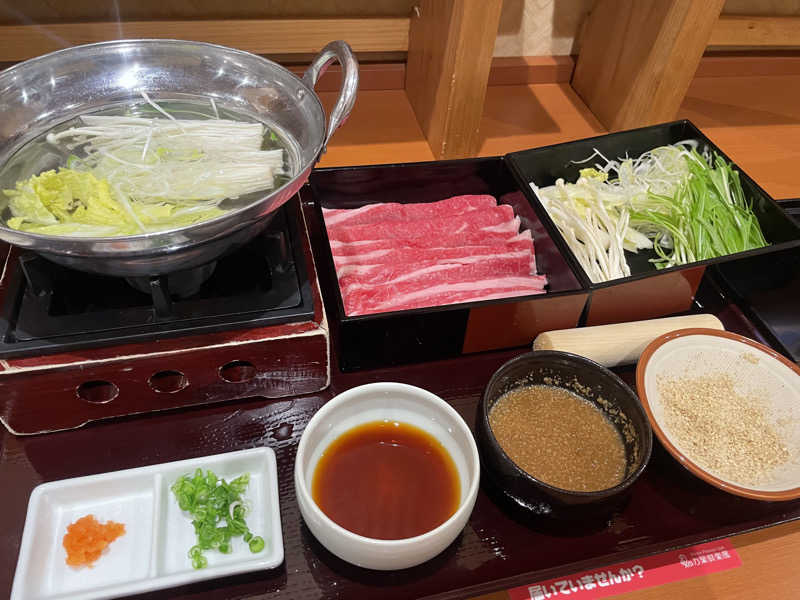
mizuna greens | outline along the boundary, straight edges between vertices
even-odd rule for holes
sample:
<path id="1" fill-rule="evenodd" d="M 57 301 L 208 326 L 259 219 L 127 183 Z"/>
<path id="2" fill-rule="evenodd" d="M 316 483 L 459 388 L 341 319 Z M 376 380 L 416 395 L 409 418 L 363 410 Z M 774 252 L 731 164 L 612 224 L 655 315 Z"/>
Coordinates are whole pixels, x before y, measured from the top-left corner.
<path id="1" fill-rule="evenodd" d="M 652 249 L 657 257 L 650 260 L 658 268 L 665 268 L 761 247 L 767 244 L 749 201 L 745 198 L 738 173 L 721 156 L 698 153 L 696 142 L 689 141 L 656 148 L 633 159 L 608 160 L 597 151 L 582 163 L 598 157 L 604 162 L 582 170 L 576 183 L 567 183 L 560 179 L 552 186 L 541 188 L 530 184 L 592 282 L 606 281 L 631 275 L 624 251 L 636 252 L 640 249 Z"/>
<path id="2" fill-rule="evenodd" d="M 690 175 L 678 187 L 671 197 L 650 192 L 651 204 L 631 212 L 631 224 L 653 239 L 653 248 L 659 257 L 653 261 L 657 267 L 664 268 L 731 254 L 767 245 L 758 221 L 744 195 L 738 173 L 720 156 L 714 155 L 712 164 L 693 149 L 687 159 Z"/>

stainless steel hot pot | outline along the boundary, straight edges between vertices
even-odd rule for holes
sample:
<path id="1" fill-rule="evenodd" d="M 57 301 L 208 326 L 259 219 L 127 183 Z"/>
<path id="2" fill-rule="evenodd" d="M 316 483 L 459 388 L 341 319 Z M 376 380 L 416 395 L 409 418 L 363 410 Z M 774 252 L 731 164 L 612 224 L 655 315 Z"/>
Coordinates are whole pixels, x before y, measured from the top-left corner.
<path id="1" fill-rule="evenodd" d="M 16 181 L 57 165 L 57 157 L 39 150 L 35 160 L 17 160 L 20 148 L 51 128 L 86 113 L 112 105 L 141 100 L 143 90 L 154 100 L 214 100 L 217 105 L 263 122 L 276 129 L 288 144 L 291 178 L 279 188 L 251 198 L 219 218 L 176 229 L 124 237 L 82 238 L 27 233 L 4 226 L 8 211 L 4 194 L 0 200 L 0 239 L 39 253 L 53 262 L 84 271 L 130 277 L 168 274 L 207 264 L 229 250 L 244 243 L 261 231 L 273 213 L 304 184 L 334 131 L 344 122 L 354 105 L 358 84 L 358 63 L 346 42 L 337 41 L 327 44 L 300 79 L 276 63 L 250 53 L 211 44 L 174 40 L 125 40 L 73 47 L 24 62 L 0 72 L 0 186 L 10 188 Z M 314 88 L 316 80 L 334 60 L 344 67 L 340 96 L 328 120 Z"/>

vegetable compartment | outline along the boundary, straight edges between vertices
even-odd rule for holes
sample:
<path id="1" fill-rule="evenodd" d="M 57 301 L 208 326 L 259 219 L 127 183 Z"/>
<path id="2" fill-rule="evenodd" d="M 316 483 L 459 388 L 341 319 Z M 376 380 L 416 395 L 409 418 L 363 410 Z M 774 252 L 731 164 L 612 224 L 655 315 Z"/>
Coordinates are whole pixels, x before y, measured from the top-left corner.
<path id="1" fill-rule="evenodd" d="M 800 245 L 800 229 L 767 193 L 688 120 L 674 122 L 512 153 L 506 159 L 520 187 L 555 243 L 584 286 L 592 291 L 585 321 L 589 325 L 658 317 L 688 310 L 706 266 L 782 250 Z M 594 271 L 582 251 L 582 245 L 566 227 L 564 235 L 556 222 L 563 222 L 564 215 L 551 214 L 546 206 L 558 193 L 566 195 L 566 188 L 577 182 L 587 190 L 603 189 L 607 169 L 610 180 L 618 176 L 636 182 L 635 168 L 640 166 L 663 174 L 670 171 L 673 185 L 643 191 L 645 208 L 606 215 L 601 207 L 586 219 L 609 223 L 594 240 L 601 246 L 610 237 L 624 240 L 624 261 L 618 262 L 620 252 L 608 252 L 612 259 L 622 266 L 610 276 Z M 685 149 L 692 178 L 689 184 L 676 184 L 674 156 L 656 153 L 656 159 L 647 164 L 635 160 L 661 147 L 678 145 Z M 723 231 L 714 230 L 708 225 L 715 218 Z M 704 193 L 709 202 L 696 202 Z M 633 232 L 628 223 L 637 225 L 639 231 Z M 660 185 L 670 177 L 658 177 Z M 735 231 L 732 224 L 742 221 Z M 721 208 L 728 211 L 719 218 Z M 718 249 L 710 252 L 709 243 Z M 658 209 L 670 213 L 667 218 Z"/>

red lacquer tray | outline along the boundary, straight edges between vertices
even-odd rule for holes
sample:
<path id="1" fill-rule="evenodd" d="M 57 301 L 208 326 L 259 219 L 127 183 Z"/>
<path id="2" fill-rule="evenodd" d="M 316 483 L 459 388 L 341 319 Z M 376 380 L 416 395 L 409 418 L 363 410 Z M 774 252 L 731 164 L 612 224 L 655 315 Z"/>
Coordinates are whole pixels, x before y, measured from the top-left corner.
<path id="1" fill-rule="evenodd" d="M 471 355 L 445 361 L 344 374 L 334 369 L 331 388 L 322 393 L 278 400 L 259 398 L 201 408 L 192 408 L 92 424 L 80 430 L 23 438 L 0 432 L 0 480 L 4 485 L 0 525 L 0 597 L 10 592 L 30 492 L 38 483 L 265 445 L 272 447 L 277 455 L 285 561 L 278 569 L 230 577 L 150 594 L 146 598 L 374 598 L 391 599 L 468 597 L 700 542 L 800 518 L 800 502 L 768 503 L 734 497 L 707 485 L 679 466 L 656 442 L 651 463 L 633 488 L 629 502 L 609 519 L 570 523 L 557 522 L 520 511 L 483 482 L 472 517 L 462 534 L 444 553 L 419 567 L 399 572 L 371 572 L 351 566 L 329 554 L 312 536 L 300 518 L 293 490 L 292 470 L 296 446 L 305 425 L 317 409 L 336 393 L 358 384 L 384 379 L 422 386 L 446 398 L 472 425 L 479 395 L 495 368 L 524 349 Z M 764 342 L 764 337 L 706 276 L 697 299 L 704 309 L 718 314 L 728 329 Z M 619 371 L 631 383 L 633 368 Z"/>

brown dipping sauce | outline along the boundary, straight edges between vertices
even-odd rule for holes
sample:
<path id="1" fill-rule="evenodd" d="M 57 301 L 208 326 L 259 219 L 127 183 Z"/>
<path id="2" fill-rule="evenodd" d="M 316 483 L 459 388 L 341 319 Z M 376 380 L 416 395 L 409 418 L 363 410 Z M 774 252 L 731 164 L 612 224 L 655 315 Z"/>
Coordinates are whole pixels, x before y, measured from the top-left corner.
<path id="1" fill-rule="evenodd" d="M 381 539 L 400 539 L 417 536 L 435 528 L 452 516 L 459 506 L 461 494 L 458 472 L 450 455 L 438 441 L 426 432 L 412 425 L 389 421 L 378 421 L 357 426 L 338 437 L 325 450 L 314 471 L 311 489 L 313 500 L 328 517 L 344 528 L 366 537 Z"/>
<path id="2" fill-rule="evenodd" d="M 543 482 L 562 489 L 574 491 L 597 491 L 615 486 L 624 478 L 626 466 L 625 448 L 619 432 L 593 403 L 566 389 L 547 385 L 533 385 L 514 389 L 500 397 L 490 409 L 489 421 L 493 434 L 507 455 L 523 470 Z"/>

